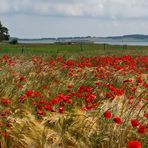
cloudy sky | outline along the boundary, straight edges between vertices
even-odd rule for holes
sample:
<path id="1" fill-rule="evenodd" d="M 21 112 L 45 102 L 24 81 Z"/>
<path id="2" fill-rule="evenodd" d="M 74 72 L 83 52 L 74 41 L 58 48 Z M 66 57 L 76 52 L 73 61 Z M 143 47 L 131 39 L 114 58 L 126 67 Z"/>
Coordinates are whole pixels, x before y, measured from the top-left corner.
<path id="1" fill-rule="evenodd" d="M 73 36 L 108 36 L 112 35 L 135 34 L 148 34 L 148 0 L 0 0 L 0 19 L 3 25 L 8 26 L 10 35 L 13 36 L 23 38 L 31 38 L 50 37 Z"/>

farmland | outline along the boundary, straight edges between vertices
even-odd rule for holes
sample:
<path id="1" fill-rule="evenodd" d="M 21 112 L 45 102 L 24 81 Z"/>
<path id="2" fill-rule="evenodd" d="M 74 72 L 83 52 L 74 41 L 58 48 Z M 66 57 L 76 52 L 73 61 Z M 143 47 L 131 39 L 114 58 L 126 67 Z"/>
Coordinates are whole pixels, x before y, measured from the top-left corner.
<path id="1" fill-rule="evenodd" d="M 147 148 L 148 142 L 148 130 L 147 132 L 148 121 L 148 47 L 125 46 L 86 44 L 63 45 L 57 44 L 37 44 L 33 45 L 29 44 L 22 45 L 20 44 L 16 45 L 0 44 L 0 147 L 5 148 L 29 148 L 27 147 L 36 148 L 85 148 L 123 148 L 130 147 L 131 142 L 135 141 L 142 145 L 142 148 Z"/>

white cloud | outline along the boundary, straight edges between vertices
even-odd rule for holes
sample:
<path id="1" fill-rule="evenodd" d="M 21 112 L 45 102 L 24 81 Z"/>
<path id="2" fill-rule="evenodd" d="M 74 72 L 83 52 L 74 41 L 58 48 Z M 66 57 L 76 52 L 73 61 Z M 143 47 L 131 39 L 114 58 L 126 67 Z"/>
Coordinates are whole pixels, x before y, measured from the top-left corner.
<path id="1" fill-rule="evenodd" d="M 63 16 L 94 17 L 109 18 L 113 19 L 120 18 L 143 18 L 148 17 L 148 8 L 147 10 L 148 5 L 148 1 L 146 0 L 0 0 L 0 14 L 11 13 L 27 13 L 38 15 L 44 15 Z"/>
<path id="2" fill-rule="evenodd" d="M 147 30 L 148 22 L 148 0 L 0 0 L 0 21 L 9 28 L 10 35 L 25 38 L 32 37 L 36 38 L 37 37 L 48 37 L 71 36 L 85 36 L 89 35 L 96 36 L 108 36 L 112 35 L 133 34 L 148 34 L 148 28 Z M 66 17 L 54 17 L 56 16 L 68 16 Z"/>

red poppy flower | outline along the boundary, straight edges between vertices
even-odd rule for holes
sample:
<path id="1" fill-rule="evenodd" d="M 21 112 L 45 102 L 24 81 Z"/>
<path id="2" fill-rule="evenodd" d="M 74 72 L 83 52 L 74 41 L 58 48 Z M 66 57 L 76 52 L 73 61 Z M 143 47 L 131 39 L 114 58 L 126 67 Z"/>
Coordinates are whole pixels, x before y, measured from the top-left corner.
<path id="1" fill-rule="evenodd" d="M 95 85 L 100 86 L 101 83 L 99 81 L 95 83 L 97 84 Z"/>
<path id="2" fill-rule="evenodd" d="M 125 80 L 123 81 L 124 83 L 127 82 L 132 82 L 132 80 L 130 79 Z"/>
<path id="3" fill-rule="evenodd" d="M 25 94 L 24 96 L 20 96 L 19 99 L 19 101 L 23 103 L 26 99 L 26 98 Z"/>
<path id="4" fill-rule="evenodd" d="M 68 85 L 69 90 L 70 89 L 74 87 L 72 85 Z"/>
<path id="5" fill-rule="evenodd" d="M 110 91 L 116 92 L 116 88 L 114 88 L 111 84 L 110 86 Z"/>
<path id="6" fill-rule="evenodd" d="M 137 83 L 140 84 L 142 83 L 142 81 L 141 77 L 137 77 Z"/>
<path id="7" fill-rule="evenodd" d="M 33 93 L 34 97 L 40 97 L 40 92 L 36 91 L 34 92 Z"/>
<path id="8" fill-rule="evenodd" d="M 110 119 L 112 115 L 110 111 L 108 110 L 104 113 L 104 117 L 107 119 Z"/>
<path id="9" fill-rule="evenodd" d="M 148 118 L 148 113 L 145 113 L 144 116 L 146 118 Z"/>
<path id="10" fill-rule="evenodd" d="M 43 107 L 48 111 L 49 111 L 53 110 L 49 104 L 47 104 Z"/>
<path id="11" fill-rule="evenodd" d="M 85 86 L 83 84 L 82 87 L 81 85 L 79 89 L 85 89 Z"/>
<path id="12" fill-rule="evenodd" d="M 46 104 L 46 101 L 44 100 L 39 100 L 39 104 L 42 105 Z"/>
<path id="13" fill-rule="evenodd" d="M 16 86 L 20 89 L 22 89 L 24 87 L 20 84 L 19 84 Z"/>
<path id="14" fill-rule="evenodd" d="M 133 127 L 137 127 L 139 125 L 139 121 L 135 119 L 131 120 L 131 123 Z"/>
<path id="15" fill-rule="evenodd" d="M 141 148 L 141 143 L 138 141 L 129 141 L 128 144 L 128 148 Z"/>
<path id="16" fill-rule="evenodd" d="M 7 98 L 2 98 L 1 101 L 2 104 L 5 105 L 9 105 L 11 103 L 10 100 L 6 99 Z"/>
<path id="17" fill-rule="evenodd" d="M 135 92 L 136 92 L 137 88 L 132 88 L 132 91 Z"/>
<path id="18" fill-rule="evenodd" d="M 81 108 L 82 111 L 86 111 L 87 110 L 86 106 L 85 106 Z"/>
<path id="19" fill-rule="evenodd" d="M 47 89 L 49 87 L 45 85 L 44 86 L 43 84 L 42 89 Z"/>
<path id="20" fill-rule="evenodd" d="M 62 115 L 64 112 L 64 107 L 59 107 L 59 111 Z"/>
<path id="21" fill-rule="evenodd" d="M 38 103 L 34 101 L 33 103 L 32 101 L 32 106 L 33 104 L 36 108 L 38 104 Z"/>
<path id="22" fill-rule="evenodd" d="M 10 108 L 5 108 L 3 111 L 3 112 L 5 116 L 9 116 L 10 114 Z"/>
<path id="23" fill-rule="evenodd" d="M 37 112 L 38 115 L 44 115 L 44 112 L 40 109 L 38 109 Z"/>
<path id="24" fill-rule="evenodd" d="M 33 95 L 33 91 L 31 90 L 27 90 L 26 93 L 27 97 L 31 97 Z"/>
<path id="25" fill-rule="evenodd" d="M 24 76 L 20 76 L 20 79 L 19 77 L 20 82 L 25 81 L 25 77 Z"/>
<path id="26" fill-rule="evenodd" d="M 86 87 L 85 91 L 87 92 L 91 92 L 91 88 L 90 87 Z"/>
<path id="27" fill-rule="evenodd" d="M 146 89 L 148 86 L 148 82 L 147 84 L 143 84 L 143 85 Z"/>
<path id="28" fill-rule="evenodd" d="M 140 134 L 144 134 L 146 131 L 146 126 L 144 125 L 140 125 L 138 129 L 138 131 Z"/>
<path id="29" fill-rule="evenodd" d="M 116 116 L 117 117 L 113 117 L 115 118 L 113 119 L 115 123 L 120 124 L 118 125 L 122 124 L 122 119 L 121 121 L 120 117 Z"/>

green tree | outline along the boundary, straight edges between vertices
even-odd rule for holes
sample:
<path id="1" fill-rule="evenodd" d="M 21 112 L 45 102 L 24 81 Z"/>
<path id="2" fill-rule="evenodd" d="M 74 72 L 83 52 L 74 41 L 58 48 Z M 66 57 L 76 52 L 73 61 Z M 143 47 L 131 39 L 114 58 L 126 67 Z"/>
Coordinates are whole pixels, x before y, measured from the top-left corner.
<path id="1" fill-rule="evenodd" d="M 9 36 L 10 38 L 8 31 L 8 29 L 1 24 L 1 21 L 0 23 L 0 42 L 4 40 L 9 40 Z"/>

